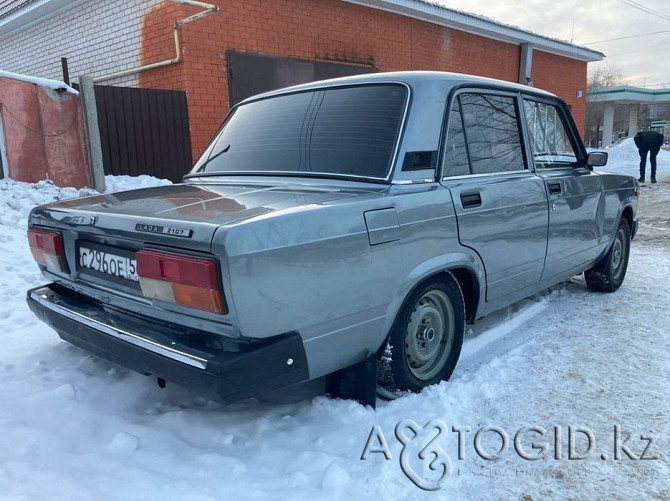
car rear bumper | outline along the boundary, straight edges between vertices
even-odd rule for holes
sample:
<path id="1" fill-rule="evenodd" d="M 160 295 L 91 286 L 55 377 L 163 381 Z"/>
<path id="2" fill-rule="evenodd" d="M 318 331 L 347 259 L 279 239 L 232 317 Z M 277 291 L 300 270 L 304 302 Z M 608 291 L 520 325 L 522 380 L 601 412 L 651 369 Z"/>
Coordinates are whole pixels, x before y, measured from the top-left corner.
<path id="1" fill-rule="evenodd" d="M 144 374 L 150 374 L 188 387 L 200 394 L 227 404 L 310 379 L 302 338 L 295 332 L 256 342 L 242 342 L 225 340 L 218 336 L 172 324 L 160 324 L 144 319 L 141 315 L 115 309 L 54 283 L 27 291 L 27 301 L 31 310 L 43 321 L 55 329 L 61 338 L 107 360 Z"/>

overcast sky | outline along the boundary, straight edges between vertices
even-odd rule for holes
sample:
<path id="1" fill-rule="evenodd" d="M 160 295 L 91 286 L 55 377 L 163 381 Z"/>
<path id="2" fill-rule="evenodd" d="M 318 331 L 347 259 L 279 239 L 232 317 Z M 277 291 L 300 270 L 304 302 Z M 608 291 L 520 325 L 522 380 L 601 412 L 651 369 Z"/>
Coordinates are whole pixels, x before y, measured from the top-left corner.
<path id="1" fill-rule="evenodd" d="M 670 88 L 670 0 L 664 0 L 455 0 L 432 0 L 451 8 L 482 15 L 503 23 L 513 25 L 543 35 L 573 42 L 604 53 L 606 57 L 602 63 L 589 63 L 589 67 L 605 64 L 615 67 L 621 72 L 629 85 L 654 88 Z M 636 37 L 598 43 L 590 43 L 630 36 Z M 644 12 L 641 8 L 652 10 L 659 14 Z"/>

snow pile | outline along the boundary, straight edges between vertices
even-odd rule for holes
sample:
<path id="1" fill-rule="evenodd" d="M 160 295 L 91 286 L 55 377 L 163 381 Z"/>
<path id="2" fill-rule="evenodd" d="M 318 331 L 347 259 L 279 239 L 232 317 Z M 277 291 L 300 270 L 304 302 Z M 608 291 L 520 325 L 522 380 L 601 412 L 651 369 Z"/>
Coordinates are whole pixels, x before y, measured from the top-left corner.
<path id="1" fill-rule="evenodd" d="M 131 189 L 135 189 L 166 185 L 172 184 L 169 180 L 156 178 L 148 175 L 134 176 L 127 176 L 105 176 L 106 188 L 106 192 L 112 192 L 123 191 Z"/>
<path id="2" fill-rule="evenodd" d="M 640 157 L 636 146 L 632 137 L 625 139 L 616 145 L 600 151 L 606 151 L 608 154 L 608 161 L 607 165 L 596 169 L 597 171 L 610 172 L 614 172 L 639 177 L 639 167 Z M 661 150 L 657 157 L 657 164 L 658 172 L 670 172 L 670 151 Z M 650 178 L 650 169 L 649 156 L 647 156 L 646 177 Z"/>
<path id="3" fill-rule="evenodd" d="M 0 70 L 0 78 L 4 78 L 26 82 L 35 84 L 44 87 L 51 88 L 49 89 L 64 91 L 75 95 L 79 95 L 79 92 L 62 81 L 48 79 L 19 74 L 11 72 Z"/>
<path id="4" fill-rule="evenodd" d="M 668 438 L 670 350 L 665 309 L 670 301 L 670 277 L 667 218 L 656 221 L 658 233 L 650 233 L 645 223 L 632 250 L 628 278 L 617 294 L 590 294 L 579 277 L 490 316 L 468 328 L 463 354 L 452 380 L 391 402 L 381 402 L 376 412 L 351 401 L 333 400 L 323 396 L 321 380 L 226 407 L 204 400 L 175 385 L 162 390 L 149 378 L 114 366 L 64 342 L 28 311 L 24 297 L 26 289 L 44 282 L 31 258 L 25 236 L 26 217 L 32 205 L 88 192 L 58 189 L 46 181 L 35 185 L 0 181 L 0 394 L 0 499 L 198 500 L 243 499 L 422 499 L 430 495 L 445 499 L 644 498 L 670 499 L 668 488 L 670 443 Z M 443 446 L 454 467 L 439 493 L 421 492 L 400 469 L 401 446 L 393 432 L 398 421 L 411 418 L 421 425 L 435 419 L 444 421 L 450 429 Z M 497 425 L 509 434 L 510 442 L 500 461 L 487 461 L 474 454 L 474 434 L 487 425 Z M 543 460 L 525 461 L 513 452 L 514 433 L 522 427 L 535 425 L 549 430 L 542 439 L 528 435 L 524 447 L 534 453 L 529 441 L 550 443 Z M 583 461 L 567 460 L 567 426 L 589 427 L 596 436 L 595 452 Z M 646 444 L 639 435 L 658 437 L 648 453 L 661 459 L 648 461 L 614 460 L 613 425 L 632 437 L 626 444 L 638 457 Z M 371 429 L 377 424 L 383 432 L 393 460 L 378 454 L 360 459 Z M 641 211 L 668 197 L 670 176 L 664 175 L 656 187 L 647 189 Z M 129 188 L 160 181 L 107 178 L 109 189 Z M 562 460 L 554 460 L 553 426 L 562 426 Z M 458 437 L 450 427 L 471 427 L 464 435 L 465 458 L 458 460 Z M 409 462 L 420 473 L 429 472 L 414 455 Z M 609 166 L 620 172 L 628 168 L 614 157 Z M 486 449 L 494 453 L 500 444 L 493 441 Z"/>
<path id="5" fill-rule="evenodd" d="M 63 188 L 56 186 L 51 180 L 43 180 L 34 184 L 20 182 L 9 179 L 0 179 L 0 225 L 26 228 L 28 215 L 34 206 L 60 200 L 85 196 L 98 195 L 97 191 L 90 188 L 77 189 L 67 187 Z M 106 186 L 106 192 L 111 192 L 172 184 L 169 180 L 161 179 L 146 175 L 136 177 L 128 176 L 105 176 Z"/>

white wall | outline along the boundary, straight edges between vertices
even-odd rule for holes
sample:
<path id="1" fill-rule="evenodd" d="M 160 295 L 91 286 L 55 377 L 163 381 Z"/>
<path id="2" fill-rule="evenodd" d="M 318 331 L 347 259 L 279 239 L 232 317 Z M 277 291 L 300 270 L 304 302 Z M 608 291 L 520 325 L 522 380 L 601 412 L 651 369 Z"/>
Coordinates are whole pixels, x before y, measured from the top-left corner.
<path id="1" fill-rule="evenodd" d="M 70 81 L 76 82 L 81 75 L 100 76 L 140 65 L 141 32 L 143 16 L 161 0 L 86 0 L 39 23 L 9 34 L 0 39 L 0 69 L 40 77 L 62 80 L 61 57 L 68 57 Z M 132 75 L 121 79 L 100 82 L 105 85 L 137 86 L 138 76 Z"/>

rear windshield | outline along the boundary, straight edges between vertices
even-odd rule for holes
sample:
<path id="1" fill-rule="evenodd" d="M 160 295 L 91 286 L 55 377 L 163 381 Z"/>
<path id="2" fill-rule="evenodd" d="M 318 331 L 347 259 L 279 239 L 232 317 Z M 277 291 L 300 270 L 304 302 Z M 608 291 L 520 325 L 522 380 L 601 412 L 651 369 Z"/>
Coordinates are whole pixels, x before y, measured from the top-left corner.
<path id="1" fill-rule="evenodd" d="M 284 173 L 359 176 L 382 179 L 387 177 L 400 128 L 407 98 L 407 88 L 396 83 L 342 88 L 322 89 L 274 97 L 240 105 L 230 114 L 206 159 L 202 157 L 192 173 Z"/>

